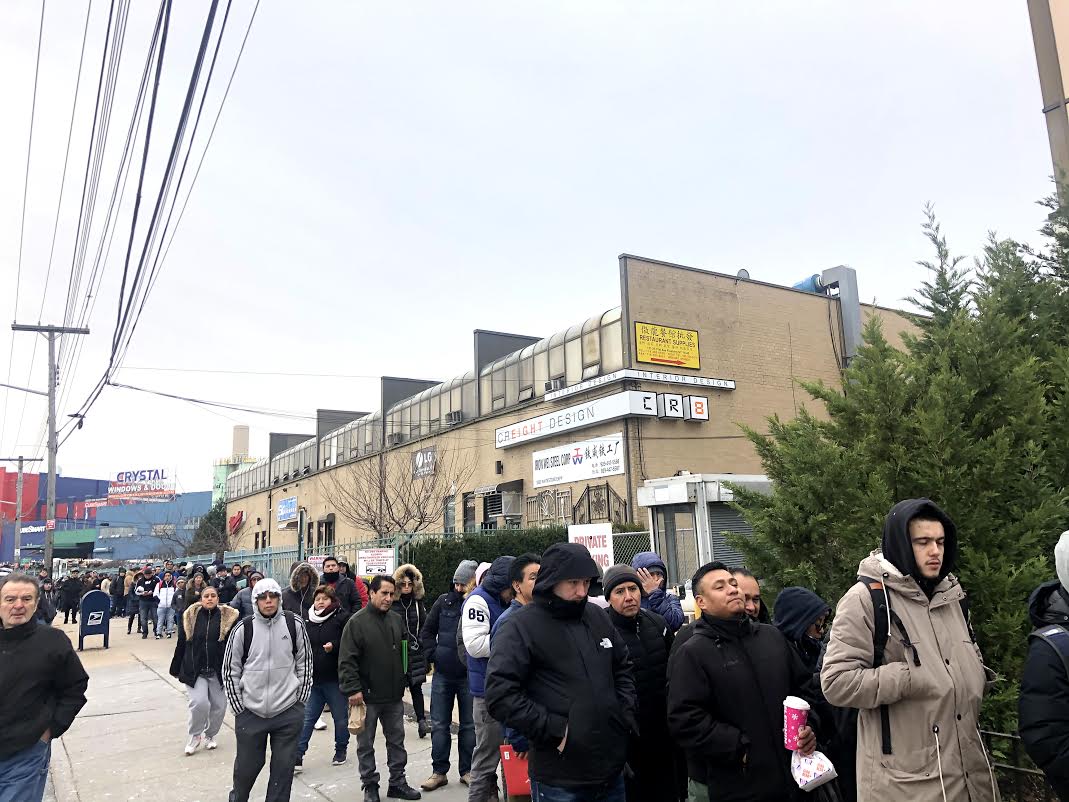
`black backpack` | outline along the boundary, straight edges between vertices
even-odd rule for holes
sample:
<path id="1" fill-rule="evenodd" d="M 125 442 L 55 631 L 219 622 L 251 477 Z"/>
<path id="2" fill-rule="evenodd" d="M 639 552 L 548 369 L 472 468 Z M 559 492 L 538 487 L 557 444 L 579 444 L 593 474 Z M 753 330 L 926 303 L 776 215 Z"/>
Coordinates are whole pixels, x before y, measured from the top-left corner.
<path id="1" fill-rule="evenodd" d="M 242 620 L 243 634 L 242 667 L 247 662 L 254 631 L 253 620 L 253 616 L 249 615 Z M 295 662 L 297 658 L 297 639 L 296 624 L 294 614 L 288 611 L 283 610 L 291 641 L 292 654 Z"/>
<path id="2" fill-rule="evenodd" d="M 919 654 L 916 647 L 912 642 L 900 618 L 889 605 L 889 597 L 881 580 L 859 575 L 857 580 L 869 590 L 874 613 L 873 658 L 873 668 L 877 668 L 883 664 L 886 646 L 890 633 L 891 624 L 898 628 L 903 646 L 912 653 L 912 661 L 917 668 L 921 666 Z M 880 706 L 882 753 L 888 755 L 892 754 L 890 723 L 888 705 Z M 964 597 L 959 602 L 969 635 L 970 639 L 975 641 L 975 637 L 971 624 L 969 613 L 968 598 Z"/>
<path id="3" fill-rule="evenodd" d="M 1069 673 L 1069 631 L 1063 625 L 1053 624 L 1038 628 L 1029 634 L 1029 640 L 1036 638 L 1042 640 L 1054 649 L 1061 659 L 1068 675 Z"/>

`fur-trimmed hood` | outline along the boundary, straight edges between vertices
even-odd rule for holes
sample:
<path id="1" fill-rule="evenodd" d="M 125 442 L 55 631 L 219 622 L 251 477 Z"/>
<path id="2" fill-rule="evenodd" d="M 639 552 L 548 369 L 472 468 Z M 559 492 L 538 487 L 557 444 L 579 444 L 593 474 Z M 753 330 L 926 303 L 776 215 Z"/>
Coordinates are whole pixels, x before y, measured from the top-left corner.
<path id="1" fill-rule="evenodd" d="M 308 575 L 310 579 L 309 585 L 305 592 L 309 593 L 313 593 L 319 583 L 319 574 L 315 567 L 306 562 L 300 562 L 296 564 L 291 572 L 289 586 L 295 593 L 301 593 L 299 578 L 303 575 Z"/>
<path id="2" fill-rule="evenodd" d="M 395 582 L 399 583 L 403 576 L 408 575 L 413 581 L 413 595 L 416 600 L 423 600 L 425 592 L 422 574 L 418 568 L 412 564 L 403 564 L 397 568 L 393 575 Z M 398 588 L 398 596 L 400 595 L 399 586 Z"/>
<path id="3" fill-rule="evenodd" d="M 219 641 L 224 643 L 233 625 L 239 620 L 239 613 L 235 608 L 221 604 L 216 608 L 220 610 L 220 630 Z M 182 616 L 182 623 L 187 641 L 193 638 L 196 617 L 202 608 L 202 603 L 198 601 L 186 608 Z"/>

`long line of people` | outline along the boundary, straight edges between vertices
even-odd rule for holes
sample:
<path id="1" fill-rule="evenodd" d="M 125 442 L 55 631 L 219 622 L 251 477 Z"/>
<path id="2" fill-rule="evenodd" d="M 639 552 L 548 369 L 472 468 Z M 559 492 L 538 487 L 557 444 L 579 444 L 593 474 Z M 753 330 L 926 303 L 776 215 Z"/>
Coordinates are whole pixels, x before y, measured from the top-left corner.
<path id="1" fill-rule="evenodd" d="M 189 754 L 215 747 L 226 700 L 235 714 L 238 748 L 231 801 L 244 802 L 271 749 L 267 802 L 288 800 L 294 771 L 301 772 L 318 718 L 328 708 L 334 723 L 334 766 L 345 765 L 353 726 L 365 802 L 378 802 L 380 783 L 373 744 L 380 725 L 387 744 L 388 798 L 419 799 L 422 794 L 408 784 L 404 725 L 404 692 L 410 695 L 419 738 L 432 734 L 432 773 L 421 785 L 427 793 L 449 784 L 453 708 L 459 715 L 456 766 L 470 802 L 498 801 L 501 747 L 526 760 L 534 802 L 766 801 L 804 798 L 784 741 L 784 700 L 794 696 L 810 708 L 793 748 L 801 756 L 823 752 L 839 776 L 811 796 L 819 799 L 867 802 L 884 798 L 994 802 L 1001 797 L 979 728 L 980 701 L 993 680 L 973 636 L 966 595 L 955 575 L 959 536 L 953 521 L 928 498 L 897 503 L 885 518 L 881 546 L 858 566 L 857 581 L 834 606 L 804 587 L 783 588 L 770 615 L 753 574 L 715 561 L 701 566 L 691 579 L 696 619 L 687 625 L 678 597 L 667 590 L 668 567 L 650 551 L 602 572 L 580 544 L 557 543 L 540 555 L 500 556 L 490 564 L 464 560 L 456 567 L 450 588 L 426 611 L 422 573 L 410 564 L 367 585 L 342 575 L 337 559 L 327 558 L 322 576 L 308 563 L 295 564 L 286 589 L 243 565 L 206 580 L 207 570 L 183 578 L 184 594 L 172 575 L 157 578 L 151 566 L 111 584 L 138 599 L 143 638 L 152 622 L 165 636 L 175 608 L 183 604 L 171 672 L 189 687 Z M 1059 578 L 1038 588 L 1029 602 L 1034 625 L 1021 691 L 1019 728 L 1026 747 L 1063 801 L 1069 794 L 1069 531 L 1054 549 Z M 434 668 L 429 721 L 424 711 L 423 683 Z"/>

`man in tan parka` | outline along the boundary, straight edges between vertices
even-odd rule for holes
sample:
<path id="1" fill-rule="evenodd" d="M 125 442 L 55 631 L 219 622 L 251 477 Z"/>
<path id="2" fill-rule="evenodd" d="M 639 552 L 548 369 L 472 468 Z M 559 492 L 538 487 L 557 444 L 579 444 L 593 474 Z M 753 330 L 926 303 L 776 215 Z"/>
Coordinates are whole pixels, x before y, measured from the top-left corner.
<path id="1" fill-rule="evenodd" d="M 839 602 L 821 674 L 821 685 L 829 704 L 858 708 L 857 747 L 858 802 L 899 799 L 915 802 L 993 802 L 999 798 L 994 777 L 979 734 L 978 717 L 986 680 L 981 655 L 966 621 L 961 602 L 966 595 L 952 572 L 957 558 L 957 530 L 950 518 L 929 499 L 912 499 L 896 503 L 885 520 L 881 548 L 860 563 L 858 581 Z M 882 662 L 874 668 L 875 615 L 886 616 L 889 633 Z M 873 595 L 881 602 L 874 608 Z"/>

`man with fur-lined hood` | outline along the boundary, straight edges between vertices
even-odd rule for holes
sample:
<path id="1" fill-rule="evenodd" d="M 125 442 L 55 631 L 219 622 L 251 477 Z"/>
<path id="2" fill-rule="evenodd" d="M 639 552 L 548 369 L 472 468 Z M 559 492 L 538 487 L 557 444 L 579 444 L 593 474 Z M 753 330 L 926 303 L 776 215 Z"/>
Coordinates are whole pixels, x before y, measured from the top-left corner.
<path id="1" fill-rule="evenodd" d="M 911 802 L 991 802 L 999 799 L 994 776 L 977 726 L 987 676 L 962 605 L 965 594 L 953 572 L 958 554 L 958 534 L 954 521 L 933 502 L 923 498 L 901 501 L 891 509 L 884 522 L 882 548 L 861 562 L 857 573 L 864 579 L 853 585 L 838 604 L 820 678 L 825 697 L 831 705 L 857 708 L 857 801 L 907 799 Z M 875 616 L 886 617 L 889 631 L 883 661 L 874 667 Z"/>
<path id="2" fill-rule="evenodd" d="M 307 619 L 307 613 L 313 604 L 315 591 L 319 583 L 319 575 L 315 567 L 306 562 L 299 562 L 294 564 L 290 578 L 289 587 L 282 593 L 282 608 L 303 619 Z"/>
<path id="3" fill-rule="evenodd" d="M 421 647 L 420 632 L 427 619 L 427 612 L 423 601 L 425 593 L 422 573 L 413 564 L 403 564 L 394 573 L 397 594 L 393 603 L 393 611 L 399 614 L 405 626 L 408 643 L 408 672 L 407 679 L 420 738 L 425 738 L 431 731 L 430 722 L 426 719 L 425 703 L 422 688 L 427 676 L 427 661 Z"/>
<path id="4" fill-rule="evenodd" d="M 202 591 L 201 600 L 184 609 L 178 632 L 178 639 L 170 667 L 170 674 L 189 687 L 189 741 L 185 750 L 186 755 L 192 755 L 202 744 L 209 750 L 216 748 L 215 737 L 221 728 L 226 711 L 227 701 L 222 684 L 222 666 L 228 634 L 239 618 L 237 610 L 228 606 L 220 606 L 218 590 L 209 586 Z"/>

